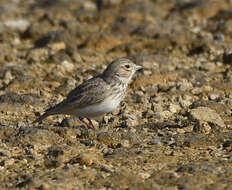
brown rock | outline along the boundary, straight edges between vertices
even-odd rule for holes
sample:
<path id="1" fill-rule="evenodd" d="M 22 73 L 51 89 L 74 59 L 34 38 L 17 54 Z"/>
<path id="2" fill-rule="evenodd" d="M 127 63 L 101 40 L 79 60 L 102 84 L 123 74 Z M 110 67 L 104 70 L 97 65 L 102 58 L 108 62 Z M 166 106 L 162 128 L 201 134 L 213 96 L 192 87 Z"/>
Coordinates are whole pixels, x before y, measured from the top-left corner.
<path id="1" fill-rule="evenodd" d="M 101 159 L 100 156 L 94 153 L 81 153 L 79 156 L 75 157 L 70 160 L 71 163 L 81 163 L 79 164 L 89 166 L 93 164 L 97 164 L 100 163 Z"/>
<path id="2" fill-rule="evenodd" d="M 201 123 L 205 122 L 209 122 L 214 123 L 221 127 L 225 127 L 224 121 L 221 118 L 215 111 L 207 107 L 199 107 L 195 109 L 192 109 L 190 112 L 190 116 L 194 119 L 198 120 Z"/>

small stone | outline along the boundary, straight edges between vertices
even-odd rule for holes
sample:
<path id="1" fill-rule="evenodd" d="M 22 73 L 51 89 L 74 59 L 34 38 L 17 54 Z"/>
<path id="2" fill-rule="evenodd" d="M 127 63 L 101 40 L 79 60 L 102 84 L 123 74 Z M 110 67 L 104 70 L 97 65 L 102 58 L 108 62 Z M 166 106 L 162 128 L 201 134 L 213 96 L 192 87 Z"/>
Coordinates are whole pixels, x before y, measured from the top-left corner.
<path id="1" fill-rule="evenodd" d="M 122 0 L 96 0 L 96 4 L 97 4 L 99 10 L 101 10 L 103 8 L 111 6 L 118 4 L 122 2 Z"/>
<path id="2" fill-rule="evenodd" d="M 191 133 L 193 130 L 194 126 L 192 125 L 190 125 L 184 128 L 185 132 Z"/>
<path id="3" fill-rule="evenodd" d="M 185 129 L 181 128 L 178 128 L 177 131 L 179 134 L 184 134 L 186 132 Z"/>
<path id="4" fill-rule="evenodd" d="M 18 94 L 13 92 L 10 92 L 6 93 L 0 96 L 0 104 L 4 104 L 2 103 L 14 105 L 21 104 L 21 105 L 26 104 L 35 105 L 33 104 L 38 104 L 39 102 L 38 98 L 34 95 L 24 94 Z"/>
<path id="5" fill-rule="evenodd" d="M 197 88 L 193 88 L 191 92 L 193 93 L 191 94 L 197 95 L 201 93 L 202 93 L 202 88 L 196 87 Z"/>
<path id="6" fill-rule="evenodd" d="M 140 174 L 138 175 L 144 179 L 146 179 L 150 177 L 152 175 L 150 174 L 145 172 L 140 172 L 142 173 L 138 173 Z"/>
<path id="7" fill-rule="evenodd" d="M 54 42 L 56 43 L 49 44 L 49 45 L 53 51 L 58 51 L 66 48 L 66 44 L 63 42 Z"/>
<path id="8" fill-rule="evenodd" d="M 121 143 L 122 146 L 126 148 L 132 147 L 131 146 L 131 145 L 129 141 L 130 140 L 122 140 Z"/>
<path id="9" fill-rule="evenodd" d="M 65 71 L 72 72 L 74 68 L 74 65 L 66 60 L 64 60 L 61 64 L 63 70 Z"/>
<path id="10" fill-rule="evenodd" d="M 97 140 L 101 143 L 106 145 L 110 148 L 114 148 L 118 146 L 116 145 L 119 145 L 121 140 L 121 136 L 120 134 L 116 132 L 114 133 L 104 132 L 100 132 L 97 137 Z"/>
<path id="11" fill-rule="evenodd" d="M 154 111 L 153 111 L 149 109 L 150 110 L 148 110 L 144 112 L 143 113 L 143 118 L 145 119 L 146 118 L 150 118 L 154 115 Z"/>
<path id="12" fill-rule="evenodd" d="M 47 48 L 36 48 L 38 49 L 33 49 L 29 51 L 27 59 L 33 62 L 35 62 L 44 61 L 48 59 L 48 53 L 49 55 L 48 50 Z"/>
<path id="13" fill-rule="evenodd" d="M 223 63 L 226 64 L 230 64 L 231 66 L 232 62 L 232 53 L 227 53 L 229 54 L 225 53 L 223 56 Z"/>
<path id="14" fill-rule="evenodd" d="M 79 160 L 78 158 L 80 164 L 83 165 L 89 166 L 95 163 L 96 164 L 97 162 L 98 164 L 100 160 L 99 157 L 99 156 L 93 153 L 83 153 L 79 156 Z"/>
<path id="15" fill-rule="evenodd" d="M 180 105 L 185 108 L 190 106 L 192 103 L 192 102 L 188 100 L 184 100 L 182 99 L 180 100 L 179 101 Z"/>
<path id="16" fill-rule="evenodd" d="M 172 114 L 170 111 L 166 110 L 162 112 L 159 112 L 159 115 L 162 117 L 160 118 L 165 118 L 165 119 L 169 118 Z"/>
<path id="17" fill-rule="evenodd" d="M 102 121 L 103 123 L 107 124 L 110 120 L 112 117 L 108 115 L 104 115 Z"/>
<path id="18" fill-rule="evenodd" d="M 10 70 L 8 70 L 5 72 L 4 81 L 7 85 L 13 78 L 14 78 Z"/>
<path id="19" fill-rule="evenodd" d="M 104 155 L 108 155 L 113 153 L 113 149 L 109 148 L 104 148 L 102 151 L 102 152 Z"/>
<path id="20" fill-rule="evenodd" d="M 76 52 L 74 52 L 72 56 L 72 57 L 75 63 L 76 62 L 82 62 L 82 59 L 80 53 Z"/>
<path id="21" fill-rule="evenodd" d="M 211 130 L 211 129 L 210 125 L 209 125 L 207 122 L 203 123 L 202 127 L 203 125 L 203 131 L 205 134 L 209 134 Z"/>
<path id="22" fill-rule="evenodd" d="M 51 189 L 51 185 L 48 183 L 43 183 L 40 187 L 40 189 L 47 190 Z"/>
<path id="23" fill-rule="evenodd" d="M 47 168 L 56 168 L 60 166 L 64 161 L 64 151 L 60 148 L 55 148 L 51 147 L 48 152 L 46 156 L 45 157 L 44 162 L 44 166 Z"/>
<path id="24" fill-rule="evenodd" d="M 193 86 L 192 83 L 191 83 L 186 80 L 184 80 L 180 82 L 177 84 L 177 89 L 182 90 L 180 91 L 185 91 L 191 89 L 192 89 Z"/>
<path id="25" fill-rule="evenodd" d="M 210 122 L 216 124 L 221 127 L 225 127 L 224 121 L 221 118 L 215 111 L 207 107 L 199 107 L 195 109 L 192 109 L 190 112 L 191 119 L 192 117 L 194 120 L 198 120 L 201 123 L 206 122 Z"/>
<path id="26" fill-rule="evenodd" d="M 212 128 L 211 127 L 208 122 L 204 122 L 202 123 L 198 123 L 198 124 L 194 126 L 193 131 L 196 132 L 200 132 L 204 134 L 209 134 L 210 133 Z"/>
<path id="27" fill-rule="evenodd" d="M 95 129 L 98 129 L 99 127 L 99 122 L 97 122 L 97 121 L 93 119 L 94 120 L 91 120 Z"/>
<path id="28" fill-rule="evenodd" d="M 67 131 L 67 135 L 70 141 L 74 141 L 74 143 L 77 139 L 77 137 L 81 135 L 81 130 L 79 129 L 68 129 Z"/>
<path id="29" fill-rule="evenodd" d="M 4 161 L 4 166 L 7 167 L 11 166 L 15 163 L 15 159 L 11 158 Z"/>
<path id="30" fill-rule="evenodd" d="M 204 87 L 203 85 L 203 90 L 209 92 L 213 90 L 212 86 L 206 85 Z"/>
<path id="31" fill-rule="evenodd" d="M 161 145 L 162 144 L 161 139 L 160 137 L 153 137 L 151 141 L 150 140 L 149 144 L 154 145 Z"/>
<path id="32" fill-rule="evenodd" d="M 122 122 L 121 128 L 122 127 L 127 127 L 134 126 L 138 124 L 137 121 L 138 120 L 134 120 L 130 118 L 127 119 Z"/>
<path id="33" fill-rule="evenodd" d="M 126 127 L 133 126 L 137 125 L 138 123 L 136 116 L 132 114 L 124 114 L 123 117 L 123 121 L 122 126 Z"/>
<path id="34" fill-rule="evenodd" d="M 176 113 L 180 111 L 181 109 L 181 107 L 179 105 L 175 104 L 170 104 L 169 107 L 169 111 L 172 113 Z"/>
<path id="35" fill-rule="evenodd" d="M 18 30 L 24 31 L 25 30 L 29 27 L 30 23 L 26 20 L 22 19 L 19 19 L 15 20 L 9 20 L 4 22 L 3 25 L 5 25 L 5 26 L 13 29 Z M 2 23 L 2 22 L 0 23 L 1 25 Z"/>
<path id="36" fill-rule="evenodd" d="M 215 34 L 214 39 L 218 41 L 224 42 L 225 38 L 225 36 L 221 33 L 217 33 L 219 34 Z"/>
<path id="37" fill-rule="evenodd" d="M 215 100 L 219 98 L 219 95 L 215 94 L 211 94 L 209 97 L 210 100 Z"/>
<path id="38" fill-rule="evenodd" d="M 152 97 L 153 96 L 157 95 L 158 91 L 158 89 L 157 85 L 152 85 L 152 87 L 151 88 L 147 90 L 148 95 Z"/>
<path id="39" fill-rule="evenodd" d="M 96 4 L 90 1 L 83 1 L 82 7 L 86 10 L 90 11 L 94 11 L 98 9 L 97 8 Z"/>

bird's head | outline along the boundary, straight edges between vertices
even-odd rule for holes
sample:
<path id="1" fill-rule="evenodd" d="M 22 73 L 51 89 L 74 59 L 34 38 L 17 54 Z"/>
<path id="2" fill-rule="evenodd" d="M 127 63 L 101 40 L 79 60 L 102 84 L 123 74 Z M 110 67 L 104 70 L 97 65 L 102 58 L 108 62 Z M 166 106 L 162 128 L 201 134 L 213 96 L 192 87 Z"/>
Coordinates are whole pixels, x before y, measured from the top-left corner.
<path id="1" fill-rule="evenodd" d="M 132 77 L 136 71 L 142 69 L 142 66 L 138 65 L 137 65 L 130 60 L 125 58 L 120 58 L 110 63 L 106 69 L 103 74 L 103 76 L 109 79 L 112 78 L 116 78 L 123 82 L 124 83 L 128 84 Z"/>

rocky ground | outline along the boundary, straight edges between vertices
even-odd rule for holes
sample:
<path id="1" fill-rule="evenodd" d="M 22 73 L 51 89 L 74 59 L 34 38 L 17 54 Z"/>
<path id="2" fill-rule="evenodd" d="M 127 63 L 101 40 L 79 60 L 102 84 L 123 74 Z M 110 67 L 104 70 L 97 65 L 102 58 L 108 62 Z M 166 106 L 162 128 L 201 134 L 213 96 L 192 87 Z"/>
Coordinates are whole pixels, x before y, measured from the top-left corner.
<path id="1" fill-rule="evenodd" d="M 141 190 L 145 189 L 164 190 L 206 190 L 232 189 L 232 21 L 232 0 L 95 0 L 39 0 L 0 0 L 0 189 L 47 189 L 51 190 L 76 189 L 80 190 L 89 189 L 118 189 Z M 69 91 L 85 80 L 102 72 L 109 61 L 129 55 L 137 64 L 143 65 L 144 70 L 136 75 L 128 90 L 127 96 L 123 104 L 115 112 L 104 117 L 101 124 L 94 122 L 96 131 L 88 129 L 80 122 L 67 116 L 51 116 L 38 126 L 30 123 L 50 106 L 62 101 Z"/>

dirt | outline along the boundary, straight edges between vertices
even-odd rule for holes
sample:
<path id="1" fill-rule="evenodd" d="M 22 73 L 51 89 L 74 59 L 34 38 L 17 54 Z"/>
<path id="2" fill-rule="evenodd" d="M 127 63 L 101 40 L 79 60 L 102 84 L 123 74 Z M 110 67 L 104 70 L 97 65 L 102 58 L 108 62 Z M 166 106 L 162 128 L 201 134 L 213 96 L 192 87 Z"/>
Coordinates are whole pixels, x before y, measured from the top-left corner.
<path id="1" fill-rule="evenodd" d="M 150 0 L 61 0 L 47 1 L 0 0 L 0 146 L 0 189 L 102 189 L 123 189 L 138 190 L 147 189 L 162 190 L 221 189 L 228 190 L 232 188 L 232 36 L 232 2 L 228 0 L 180 0 L 176 1 Z M 87 129 L 82 123 L 74 118 L 63 115 L 50 116 L 39 125 L 31 124 L 47 108 L 63 100 L 70 90 L 84 81 L 102 72 L 110 61 L 126 56 L 144 67 L 143 71 L 137 73 L 129 87 L 125 100 L 116 111 L 103 117 L 102 121 L 95 121 L 96 130 Z"/>

